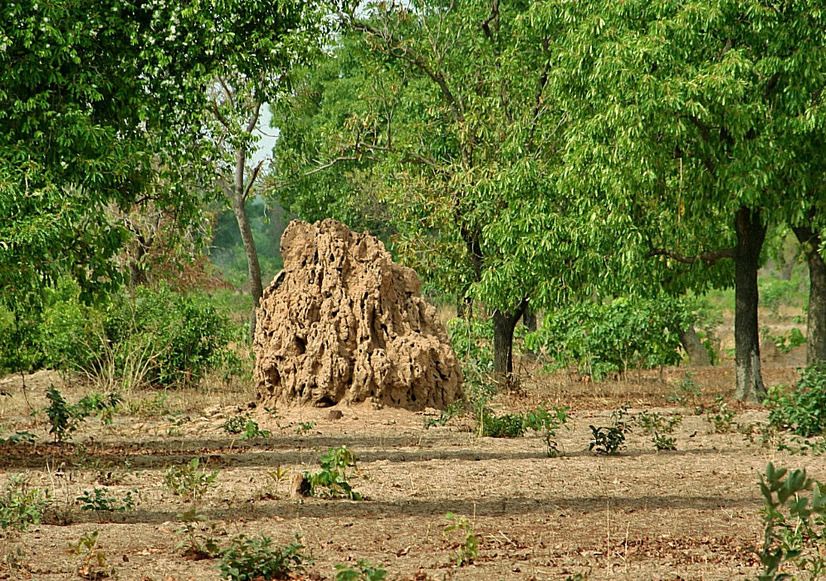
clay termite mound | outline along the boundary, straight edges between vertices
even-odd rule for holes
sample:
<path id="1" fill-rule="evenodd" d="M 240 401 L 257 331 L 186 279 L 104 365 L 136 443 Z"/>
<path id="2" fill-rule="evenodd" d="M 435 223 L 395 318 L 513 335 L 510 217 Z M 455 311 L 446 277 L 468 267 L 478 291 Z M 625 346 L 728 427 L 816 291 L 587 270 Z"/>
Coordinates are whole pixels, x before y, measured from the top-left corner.
<path id="1" fill-rule="evenodd" d="M 260 399 L 278 404 L 306 404 L 322 407 L 368 401 L 378 404 L 417 410 L 427 407 L 443 408 L 461 397 L 461 370 L 443 325 L 436 318 L 435 309 L 420 296 L 420 283 L 416 271 L 393 262 L 382 242 L 367 233 L 355 233 L 339 221 L 326 220 L 313 224 L 294 220 L 282 235 L 281 246 L 284 267 L 265 291 L 258 313 L 253 347 L 256 357 L 255 378 Z"/>

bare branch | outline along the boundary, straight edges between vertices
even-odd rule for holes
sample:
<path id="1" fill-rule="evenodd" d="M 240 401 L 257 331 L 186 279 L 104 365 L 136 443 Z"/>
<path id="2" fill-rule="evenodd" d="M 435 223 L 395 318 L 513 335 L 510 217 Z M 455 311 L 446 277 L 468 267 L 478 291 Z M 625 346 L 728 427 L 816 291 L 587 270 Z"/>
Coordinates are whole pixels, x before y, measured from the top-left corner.
<path id="1" fill-rule="evenodd" d="M 267 159 L 262 159 L 255 167 L 244 191 L 243 196 L 243 200 L 246 200 L 259 174 L 261 168 L 266 160 Z"/>

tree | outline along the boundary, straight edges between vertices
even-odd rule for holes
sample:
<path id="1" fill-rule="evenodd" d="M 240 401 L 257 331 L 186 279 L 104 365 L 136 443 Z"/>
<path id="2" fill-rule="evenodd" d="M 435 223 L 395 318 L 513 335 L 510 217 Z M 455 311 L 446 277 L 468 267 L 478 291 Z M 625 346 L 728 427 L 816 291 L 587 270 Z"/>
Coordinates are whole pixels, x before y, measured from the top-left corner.
<path id="1" fill-rule="evenodd" d="M 822 107 L 824 26 L 822 12 L 806 3 L 764 2 L 688 2 L 674 3 L 535 3 L 531 16 L 538 26 L 555 27 L 567 22 L 567 33 L 558 39 L 559 53 L 553 87 L 569 100 L 568 159 L 578 187 L 606 198 L 612 209 L 626 213 L 636 224 L 621 241 L 632 256 L 656 256 L 668 266 L 685 263 L 699 275 L 698 285 L 712 281 L 700 272 L 713 263 L 733 259 L 735 270 L 736 397 L 745 400 L 760 400 L 765 394 L 760 371 L 757 317 L 757 270 L 768 223 L 787 221 L 795 227 L 807 224 L 806 212 L 822 203 L 822 192 L 811 187 L 821 169 L 819 160 L 811 156 L 812 140 L 823 121 Z"/>
<path id="2" fill-rule="evenodd" d="M 379 198 L 393 220 L 394 246 L 406 262 L 424 274 L 442 291 L 479 300 L 491 314 L 494 327 L 494 368 L 503 375 L 512 371 L 512 330 L 529 303 L 540 305 L 567 294 L 577 281 L 575 265 L 582 240 L 571 240 L 565 224 L 569 200 L 553 187 L 550 169 L 558 158 L 559 121 L 545 92 L 551 62 L 548 48 L 553 34 L 536 36 L 524 15 L 530 3 L 471 0 L 458 3 L 383 3 L 339 13 L 363 49 L 360 65 L 365 72 L 348 78 L 363 80 L 356 90 L 359 101 L 345 121 L 328 134 L 338 143 L 317 168 L 369 160 Z M 530 243 L 516 243 L 524 233 Z"/>
<path id="3" fill-rule="evenodd" d="M 60 273 L 70 272 L 83 286 L 85 296 L 114 289 L 123 278 L 115 257 L 130 237 L 127 216 L 140 205 L 165 208 L 178 226 L 197 221 L 201 206 L 185 185 L 200 180 L 211 159 L 204 147 L 205 120 L 208 110 L 207 89 L 228 69 L 243 78 L 256 78 L 261 70 L 272 71 L 295 58 L 301 48 L 317 40 L 304 19 L 310 2 L 256 0 L 240 3 L 200 0 L 182 2 L 121 0 L 104 3 L 55 2 L 40 0 L 23 3 L 4 0 L 0 2 L 0 190 L 0 299 L 17 310 L 26 295 L 34 307 L 41 288 L 53 282 Z"/>

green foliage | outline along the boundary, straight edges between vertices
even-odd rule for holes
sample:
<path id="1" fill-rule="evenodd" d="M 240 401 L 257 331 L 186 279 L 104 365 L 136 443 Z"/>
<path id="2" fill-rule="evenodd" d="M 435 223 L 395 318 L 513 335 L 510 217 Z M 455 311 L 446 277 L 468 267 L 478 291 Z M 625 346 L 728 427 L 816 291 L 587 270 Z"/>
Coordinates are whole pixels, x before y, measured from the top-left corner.
<path id="1" fill-rule="evenodd" d="M 81 288 L 73 279 L 64 276 L 59 279 L 55 288 L 44 290 L 44 310 L 39 328 L 37 345 L 44 358 L 43 364 L 51 369 L 72 370 L 89 369 L 93 367 L 101 350 L 103 319 L 104 314 L 99 310 L 85 304 L 80 300 Z"/>
<path id="2" fill-rule="evenodd" d="M 551 358 L 560 369 L 573 365 L 583 374 L 599 380 L 610 374 L 624 374 L 630 369 L 644 369 L 677 364 L 681 361 L 679 331 L 693 323 L 693 315 L 682 301 L 663 297 L 654 299 L 620 298 L 606 304 L 592 302 L 576 304 L 549 312 L 542 326 L 537 332 L 526 336 L 526 346 Z"/>
<path id="3" fill-rule="evenodd" d="M 641 429 L 643 434 L 648 435 L 653 433 L 668 434 L 673 433 L 674 429 L 682 423 L 682 416 L 679 414 L 667 415 L 663 415 L 657 412 L 651 412 L 643 411 L 636 415 L 634 419 Z"/>
<path id="4" fill-rule="evenodd" d="M 109 567 L 107 561 L 105 553 L 98 547 L 99 535 L 99 531 L 93 531 L 83 535 L 76 543 L 69 543 L 69 548 L 68 553 L 81 557 L 81 562 L 77 570 L 78 576 L 85 579 L 92 579 L 117 578 L 117 572 L 115 567 Z"/>
<path id="5" fill-rule="evenodd" d="M 216 480 L 219 473 L 217 469 L 210 474 L 200 469 L 200 460 L 196 457 L 186 464 L 179 466 L 170 466 L 164 474 L 164 483 L 174 494 L 183 497 L 196 503 L 202 499 L 209 489 L 216 486 Z"/>
<path id="6" fill-rule="evenodd" d="M 341 564 L 335 566 L 336 570 L 335 581 L 384 581 L 387 575 L 387 571 L 383 569 L 381 565 L 375 566 L 368 561 L 360 559 L 356 563 L 355 567 Z"/>
<path id="7" fill-rule="evenodd" d="M 196 560 L 215 557 L 221 552 L 217 538 L 218 527 L 216 523 L 209 522 L 206 516 L 199 513 L 194 507 L 176 516 L 183 524 L 176 532 L 184 537 L 176 546 L 176 550 L 183 550 L 184 556 Z"/>
<path id="8" fill-rule="evenodd" d="M 221 551 L 220 566 L 221 578 L 233 581 L 253 581 L 257 579 L 273 580 L 278 579 L 289 579 L 296 573 L 303 571 L 307 557 L 300 551 L 304 548 L 297 536 L 295 541 L 282 548 L 273 547 L 271 538 L 262 535 L 258 538 L 247 538 L 244 534 L 232 539 L 230 546 Z"/>
<path id="9" fill-rule="evenodd" d="M 44 510 L 49 506 L 49 495 L 38 488 L 30 486 L 22 474 L 11 474 L 0 497 L 0 527 L 5 535 L 7 530 L 16 531 L 25 531 L 29 525 L 40 523 Z"/>
<path id="10" fill-rule="evenodd" d="M 116 344 L 124 344 L 124 353 L 134 349 L 145 349 L 152 354 L 153 361 L 146 374 L 146 380 L 155 385 L 166 387 L 196 383 L 209 371 L 227 366 L 238 366 L 238 359 L 227 347 L 234 336 L 227 317 L 219 313 L 214 305 L 205 297 L 178 294 L 165 287 L 154 290 L 142 287 L 135 290 L 134 297 L 123 295 L 114 303 L 107 314 L 104 326 L 108 340 Z"/>
<path id="11" fill-rule="evenodd" d="M 765 476 L 761 476 L 760 488 L 764 501 L 763 513 L 764 535 L 763 545 L 759 555 L 764 570 L 758 577 L 758 581 L 778 581 L 800 578 L 784 572 L 784 564 L 788 563 L 794 565 L 798 572 L 810 579 L 819 579 L 826 571 L 826 496 L 826 486 L 807 477 L 806 470 L 802 469 L 790 472 L 784 468 L 777 469 L 770 462 L 767 466 Z"/>
<path id="12" fill-rule="evenodd" d="M 271 432 L 267 430 L 261 430 L 257 422 L 250 417 L 248 414 L 234 416 L 226 420 L 222 425 L 225 431 L 230 434 L 241 434 L 241 440 L 249 440 L 257 438 L 267 438 L 271 437 Z"/>
<path id="13" fill-rule="evenodd" d="M 44 410 L 48 417 L 51 427 L 49 433 L 53 434 L 56 441 L 63 442 L 77 429 L 78 425 L 91 415 L 98 415 L 104 423 L 110 423 L 119 406 L 124 400 L 120 395 L 113 393 L 106 395 L 94 393 L 85 396 L 75 404 L 71 405 L 66 402 L 62 395 L 54 386 L 50 386 L 46 396 L 49 404 Z"/>
<path id="14" fill-rule="evenodd" d="M 770 391 L 767 404 L 770 409 L 769 420 L 772 425 L 782 429 L 790 429 L 796 434 L 806 437 L 824 434 L 826 430 L 826 364 L 821 363 L 812 365 L 804 369 L 798 382 L 793 389 L 775 388 Z"/>
<path id="15" fill-rule="evenodd" d="M 700 386 L 690 373 L 686 373 L 680 383 L 673 388 L 673 392 L 667 396 L 667 400 L 682 407 L 686 407 L 698 400 L 702 394 Z"/>
<path id="16" fill-rule="evenodd" d="M 548 455 L 554 457 L 559 454 L 554 439 L 557 430 L 567 422 L 568 407 L 547 409 L 539 407 L 524 414 L 504 414 L 497 416 L 488 407 L 483 407 L 478 420 L 479 424 L 478 431 L 480 436 L 499 438 L 516 438 L 524 435 L 529 429 L 541 434 L 546 444 Z"/>
<path id="17" fill-rule="evenodd" d="M 114 496 L 107 495 L 107 490 L 97 487 L 92 491 L 84 490 L 81 496 L 77 497 L 77 501 L 81 504 L 81 510 L 113 512 L 123 513 L 134 509 L 137 500 L 133 497 L 133 492 L 137 495 L 137 490 L 128 491 L 120 500 Z"/>
<path id="18" fill-rule="evenodd" d="M 775 345 L 779 352 L 786 354 L 798 346 L 805 345 L 807 340 L 804 334 L 798 328 L 794 327 L 783 333 L 778 335 L 771 334 L 771 329 L 767 326 L 761 327 L 761 337 L 770 341 Z"/>
<path id="19" fill-rule="evenodd" d="M 659 434 L 655 432 L 653 434 L 652 441 L 656 450 L 659 451 L 672 451 L 676 450 L 676 440 L 674 437 L 663 434 Z"/>
<path id="20" fill-rule="evenodd" d="M 309 484 L 311 495 L 331 498 L 344 497 L 354 500 L 363 500 L 362 496 L 351 488 L 346 469 L 351 467 L 357 471 L 355 454 L 344 446 L 333 448 L 320 457 L 321 471 L 313 473 L 306 472 L 302 475 Z"/>
<path id="21" fill-rule="evenodd" d="M 451 512 L 445 513 L 445 518 L 452 522 L 443 528 L 443 536 L 456 531 L 459 537 L 455 558 L 455 564 L 460 567 L 466 565 L 472 564 L 478 558 L 479 542 L 479 538 L 467 517 L 457 515 Z"/>
<path id="22" fill-rule="evenodd" d="M 735 415 L 735 411 L 729 410 L 722 395 L 718 395 L 715 399 L 714 405 L 706 411 L 706 419 L 711 425 L 714 433 L 730 433 L 733 429 L 733 422 Z"/>
<path id="23" fill-rule="evenodd" d="M 27 431 L 18 431 L 4 438 L 0 436 L 0 444 L 9 444 L 13 445 L 26 444 L 34 444 L 36 440 L 35 435 Z M 0 429 L 2 429 L 1 425 Z"/>
<path id="24" fill-rule="evenodd" d="M 589 450 L 604 455 L 616 455 L 624 448 L 625 434 L 621 429 L 615 426 L 602 426 L 596 427 L 593 425 L 588 425 L 592 433 L 592 440 L 589 445 Z"/>

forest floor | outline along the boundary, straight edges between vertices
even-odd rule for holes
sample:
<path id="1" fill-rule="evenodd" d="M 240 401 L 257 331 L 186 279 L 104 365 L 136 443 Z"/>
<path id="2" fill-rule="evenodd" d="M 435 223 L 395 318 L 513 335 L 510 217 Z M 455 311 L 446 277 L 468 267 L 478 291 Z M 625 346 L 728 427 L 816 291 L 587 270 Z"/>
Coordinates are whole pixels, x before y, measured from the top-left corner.
<path id="1" fill-rule="evenodd" d="M 0 538 L 0 579 L 101 579 L 105 573 L 123 580 L 185 581 L 219 578 L 218 559 L 193 560 L 183 555 L 188 540 L 178 516 L 191 508 L 207 517 L 197 528 L 198 539 L 212 538 L 223 548 L 238 534 L 270 536 L 278 548 L 299 536 L 308 562 L 304 579 L 335 579 L 336 565 L 354 566 L 362 559 L 388 570 L 388 579 L 479 580 L 519 579 L 726 580 L 755 577 L 760 570 L 756 552 L 762 540 L 760 477 L 769 461 L 785 467 L 806 467 L 814 478 L 826 480 L 826 463 L 819 457 L 791 455 L 749 440 L 735 428 L 766 420 L 764 409 L 727 403 L 735 415 L 729 433 L 716 433 L 705 415 L 695 415 L 697 405 L 713 406 L 716 394 L 730 395 L 734 384 L 732 364 L 691 371 L 701 395 L 685 391 L 685 368 L 631 375 L 628 381 L 589 383 L 560 374 L 548 377 L 529 363 L 523 370 L 523 393 L 498 396 L 493 403 L 497 411 L 525 411 L 539 406 L 570 406 L 568 424 L 557 432 L 558 457 L 549 457 L 544 440 L 537 435 L 510 439 L 478 438 L 461 418 L 426 430 L 424 421 L 438 417 L 436 410 L 420 413 L 368 406 L 340 407 L 343 417 L 334 420 L 329 408 L 264 409 L 247 390 L 214 388 L 157 393 L 143 390 L 128 394 L 126 409 L 108 426 L 95 419 L 80 424 L 70 443 L 52 443 L 44 413 L 32 417 L 28 410 L 46 407 L 45 391 L 53 383 L 69 401 L 78 401 L 85 387 L 47 371 L 27 377 L 25 395 L 19 377 L 0 379 L 0 435 L 26 430 L 37 436 L 37 444 L 0 444 L 0 491 L 11 476 L 20 473 L 29 485 L 49 492 L 51 500 L 42 523 Z M 612 414 L 624 404 L 630 417 L 643 411 L 683 417 L 673 434 L 677 451 L 656 451 L 651 437 L 635 424 L 619 454 L 607 456 L 589 452 L 590 425 L 611 426 Z M 289 481 L 295 473 L 319 471 L 319 455 L 344 444 L 359 457 L 350 483 L 366 500 L 295 498 Z M 219 472 L 214 485 L 197 506 L 173 494 L 163 481 L 168 469 L 188 462 L 199 457 L 201 469 Z M 783 360 L 767 361 L 764 375 L 767 385 L 795 382 L 799 352 Z M 270 437 L 243 440 L 222 428 L 227 419 L 247 412 Z M 131 494 L 135 506 L 126 511 L 84 510 L 78 498 L 97 489 L 116 506 Z M 99 533 L 92 550 L 66 551 L 95 530 Z M 464 528 L 449 530 L 448 512 L 465 518 Z M 471 564 L 456 565 L 463 546 Z M 465 543 L 469 535 L 478 538 L 477 550 Z"/>

